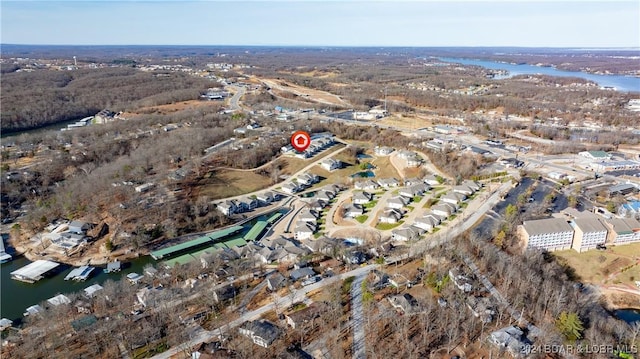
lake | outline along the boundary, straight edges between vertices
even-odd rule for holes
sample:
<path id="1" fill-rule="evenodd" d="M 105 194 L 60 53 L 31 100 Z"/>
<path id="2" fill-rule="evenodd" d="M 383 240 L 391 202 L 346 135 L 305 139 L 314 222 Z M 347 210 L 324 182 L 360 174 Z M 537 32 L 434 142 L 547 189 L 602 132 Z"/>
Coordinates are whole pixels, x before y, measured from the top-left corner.
<path id="1" fill-rule="evenodd" d="M 620 309 L 613 312 L 616 317 L 630 324 L 634 323 L 635 322 L 639 322 L 640 324 L 640 310 L 638 309 Z"/>
<path id="2" fill-rule="evenodd" d="M 514 64 L 483 60 L 456 58 L 440 58 L 441 61 L 466 65 L 473 65 L 495 70 L 505 70 L 509 72 L 507 76 L 496 77 L 496 79 L 506 78 L 518 75 L 533 75 L 538 74 L 561 77 L 576 77 L 592 81 L 603 87 L 613 87 L 617 90 L 623 92 L 640 92 L 640 78 L 636 77 L 617 75 L 601 75 L 582 72 L 561 70 L 551 67 L 545 67 L 526 64 Z"/>

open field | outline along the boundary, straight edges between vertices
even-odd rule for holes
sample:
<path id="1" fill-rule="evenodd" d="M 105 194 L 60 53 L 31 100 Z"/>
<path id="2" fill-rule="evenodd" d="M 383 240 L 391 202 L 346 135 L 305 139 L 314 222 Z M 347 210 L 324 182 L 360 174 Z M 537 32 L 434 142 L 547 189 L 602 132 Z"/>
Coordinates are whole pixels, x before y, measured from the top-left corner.
<path id="1" fill-rule="evenodd" d="M 330 148 L 315 156 L 311 158 L 307 159 L 302 159 L 294 157 L 288 156 L 283 156 L 279 159 L 285 163 L 282 170 L 282 174 L 292 175 L 301 170 L 305 167 L 314 162 L 320 159 L 322 159 L 345 147 L 345 144 L 338 143 Z"/>
<path id="2" fill-rule="evenodd" d="M 420 117 L 414 116 L 392 116 L 383 119 L 379 121 L 380 124 L 414 130 L 432 126 L 433 122 L 429 120 Z"/>
<path id="3" fill-rule="evenodd" d="M 121 115 L 125 118 L 134 117 L 137 115 L 150 113 L 163 114 L 168 114 L 180 111 L 194 109 L 196 108 L 201 110 L 208 108 L 217 108 L 225 104 L 225 102 L 195 100 L 189 100 L 163 105 L 144 107 L 139 108 L 132 112 L 126 112 Z"/>
<path id="4" fill-rule="evenodd" d="M 337 106 L 341 107 L 350 105 L 337 96 L 328 92 L 322 91 L 300 86 L 282 80 L 266 79 L 261 80 L 270 88 L 292 93 L 304 99 L 312 100 L 316 102 Z"/>
<path id="5" fill-rule="evenodd" d="M 640 243 L 611 247 L 605 251 L 593 250 L 581 253 L 571 250 L 554 252 L 555 256 L 575 270 L 576 274 L 583 281 L 596 284 L 617 284 L 634 285 L 634 281 L 640 280 L 640 263 L 638 258 L 640 257 Z"/>
<path id="6" fill-rule="evenodd" d="M 269 177 L 262 176 L 250 171 L 239 171 L 227 170 L 214 176 L 214 178 L 209 179 L 205 179 L 206 183 L 201 186 L 199 192 L 199 196 L 207 196 L 211 199 L 216 199 L 230 197 L 252 192 L 268 187 L 272 183 Z"/>
<path id="7" fill-rule="evenodd" d="M 374 171 L 377 179 L 394 177 L 399 179 L 399 174 L 391 164 L 389 156 L 385 156 L 381 157 L 377 157 L 370 162 L 377 167 Z"/>

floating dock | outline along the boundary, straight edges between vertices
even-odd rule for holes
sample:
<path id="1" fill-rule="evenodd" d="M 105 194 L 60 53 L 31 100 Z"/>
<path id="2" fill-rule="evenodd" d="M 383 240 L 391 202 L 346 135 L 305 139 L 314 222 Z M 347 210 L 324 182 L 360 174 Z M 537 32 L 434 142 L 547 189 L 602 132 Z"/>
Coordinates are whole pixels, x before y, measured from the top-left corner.
<path id="1" fill-rule="evenodd" d="M 117 260 L 116 261 L 108 263 L 107 266 L 108 267 L 104 269 L 104 273 L 110 273 L 119 272 L 121 269 L 121 262 Z"/>
<path id="2" fill-rule="evenodd" d="M 13 279 L 29 283 L 34 283 L 42 279 L 45 274 L 58 267 L 60 264 L 56 262 L 45 260 L 38 260 L 28 265 L 10 273 L 12 279 Z"/>
<path id="3" fill-rule="evenodd" d="M 83 267 L 75 268 L 63 279 L 66 280 L 84 281 L 88 278 L 95 268 L 90 266 L 81 266 Z"/>
<path id="4" fill-rule="evenodd" d="M 12 256 L 6 253 L 5 250 L 4 241 L 4 237 L 0 238 L 0 263 L 5 263 L 12 260 Z"/>
<path id="5" fill-rule="evenodd" d="M 206 245 L 211 245 L 219 241 L 220 239 L 235 233 L 242 231 L 243 227 L 241 226 L 234 226 L 226 229 L 214 232 L 202 237 L 197 238 L 183 243 L 151 252 L 151 256 L 156 260 L 159 260 L 168 257 L 180 254 L 180 253 Z"/>

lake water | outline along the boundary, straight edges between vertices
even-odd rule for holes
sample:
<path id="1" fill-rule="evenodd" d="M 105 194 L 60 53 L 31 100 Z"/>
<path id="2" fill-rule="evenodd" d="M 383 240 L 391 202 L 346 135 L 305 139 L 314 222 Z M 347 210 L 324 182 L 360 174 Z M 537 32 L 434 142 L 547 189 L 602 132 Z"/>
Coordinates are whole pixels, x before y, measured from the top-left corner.
<path id="1" fill-rule="evenodd" d="M 614 311 L 614 315 L 618 318 L 630 324 L 636 322 L 640 322 L 640 310 L 638 309 L 622 309 Z"/>
<path id="2" fill-rule="evenodd" d="M 84 282 L 77 282 L 72 280 L 64 281 L 64 277 L 74 268 L 68 267 L 49 278 L 45 278 L 33 284 L 25 283 L 11 279 L 10 273 L 32 262 L 24 257 L 19 257 L 10 262 L 1 264 L 0 271 L 0 317 L 16 321 L 21 318 L 26 308 L 39 303 L 61 293 L 66 294 L 80 291 L 93 284 L 100 284 L 109 279 L 114 280 L 120 280 L 129 273 L 135 272 L 142 274 L 144 266 L 150 263 L 155 265 L 158 263 L 149 256 L 143 256 L 125 264 L 120 272 L 107 274 L 103 272 L 102 268 L 96 268 L 89 279 Z M 245 228 L 240 232 L 224 239 L 228 240 L 243 237 L 257 221 L 267 219 L 276 212 L 286 213 L 289 209 L 278 209 L 256 217 L 241 225 Z M 198 248 L 192 252 L 202 249 Z"/>
<path id="3" fill-rule="evenodd" d="M 504 70 L 508 71 L 508 77 L 519 75 L 531 75 L 538 74 L 561 77 L 574 77 L 581 78 L 592 81 L 603 87 L 613 87 L 617 90 L 623 92 L 640 92 L 640 78 L 636 77 L 616 75 L 601 75 L 582 72 L 561 70 L 551 67 L 545 67 L 526 64 L 513 64 L 483 60 L 456 58 L 440 58 L 441 61 L 466 65 L 474 65 L 495 70 Z"/>

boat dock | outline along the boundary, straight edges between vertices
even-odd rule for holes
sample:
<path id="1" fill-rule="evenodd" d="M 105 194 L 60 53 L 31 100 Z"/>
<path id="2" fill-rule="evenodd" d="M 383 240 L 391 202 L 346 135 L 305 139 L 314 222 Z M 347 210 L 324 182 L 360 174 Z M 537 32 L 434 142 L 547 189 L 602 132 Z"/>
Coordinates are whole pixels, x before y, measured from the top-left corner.
<path id="1" fill-rule="evenodd" d="M 4 237 L 3 235 L 1 239 L 0 237 L 0 263 L 5 263 L 12 260 L 13 259 L 11 255 L 7 254 L 5 251 L 4 241 Z"/>
<path id="2" fill-rule="evenodd" d="M 156 260 L 158 260 L 183 253 L 189 250 L 195 249 L 202 246 L 215 244 L 221 239 L 225 237 L 236 233 L 242 231 L 243 227 L 241 226 L 233 226 L 219 231 L 213 232 L 209 234 L 183 243 L 158 250 L 151 252 L 151 256 Z"/>
<path id="3" fill-rule="evenodd" d="M 104 273 L 112 273 L 119 272 L 121 269 L 121 262 L 117 260 L 113 261 L 115 262 L 110 262 L 107 264 L 107 268 L 104 269 Z"/>
<path id="4" fill-rule="evenodd" d="M 66 280 L 84 281 L 88 279 L 91 274 L 95 268 L 96 267 L 86 266 L 82 266 L 74 269 L 63 279 Z"/>
<path id="5" fill-rule="evenodd" d="M 56 262 L 45 260 L 38 260 L 30 264 L 10 273 L 12 279 L 13 279 L 29 283 L 34 283 L 38 281 L 43 278 L 45 274 L 51 271 L 59 266 L 60 264 Z"/>

